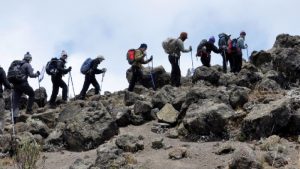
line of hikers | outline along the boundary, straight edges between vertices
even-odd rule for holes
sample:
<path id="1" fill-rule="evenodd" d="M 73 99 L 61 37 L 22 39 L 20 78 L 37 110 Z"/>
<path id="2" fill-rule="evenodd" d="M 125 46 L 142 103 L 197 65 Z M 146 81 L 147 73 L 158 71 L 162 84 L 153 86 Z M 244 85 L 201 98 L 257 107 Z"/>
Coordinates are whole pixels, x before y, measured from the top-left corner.
<path id="1" fill-rule="evenodd" d="M 34 100 L 34 91 L 27 81 L 28 77 L 33 78 L 39 77 L 40 73 L 38 70 L 35 74 L 31 65 L 32 57 L 28 51 L 22 61 L 18 60 L 12 62 L 9 68 L 7 76 L 4 70 L 0 66 L 0 98 L 2 98 L 3 91 L 2 86 L 3 85 L 8 89 L 13 89 L 12 97 L 11 95 L 14 122 L 18 122 L 20 117 L 19 108 L 19 100 L 23 93 L 29 96 L 26 110 L 26 114 L 33 114 L 32 108 Z M 196 56 L 201 57 L 201 61 L 204 66 L 210 67 L 211 51 L 222 54 L 223 60 L 223 71 L 227 72 L 227 63 L 229 60 L 231 72 L 238 72 L 241 70 L 242 62 L 242 54 L 241 49 L 246 49 L 247 45 L 244 42 L 246 34 L 243 30 L 238 39 L 230 39 L 230 35 L 223 33 L 219 35 L 219 49 L 214 44 L 216 39 L 212 36 L 207 40 L 205 39 L 201 41 L 197 48 Z M 66 66 L 68 55 L 65 51 L 62 51 L 60 58 L 53 58 L 46 64 L 46 73 L 51 76 L 51 80 L 53 85 L 52 92 L 49 102 L 49 108 L 56 108 L 56 99 L 60 88 L 62 88 L 62 103 L 66 102 L 68 98 L 68 92 L 69 86 L 63 81 L 62 77 L 68 73 L 72 79 L 71 73 L 72 67 L 65 68 Z M 184 48 L 184 41 L 188 38 L 188 34 L 186 32 L 182 32 L 178 38 L 169 38 L 162 42 L 163 48 L 168 55 L 168 58 L 172 68 L 171 73 L 171 85 L 178 87 L 180 86 L 181 73 L 179 64 L 181 52 L 185 53 L 192 52 L 192 48 L 191 46 L 187 49 Z M 81 71 L 85 76 L 85 80 L 79 96 L 73 96 L 79 99 L 85 99 L 86 93 L 91 83 L 95 89 L 95 94 L 99 94 L 101 88 L 95 76 L 97 74 L 103 74 L 107 71 L 106 68 L 98 69 L 98 65 L 105 59 L 100 55 L 93 59 L 89 58 L 85 60 L 81 67 Z M 142 64 L 146 64 L 154 60 L 152 55 L 148 60 L 146 55 L 147 45 L 148 44 L 142 43 L 138 49 L 130 49 L 127 53 L 127 59 L 131 67 L 132 73 L 132 77 L 129 84 L 128 91 L 133 91 L 136 83 L 142 76 Z M 155 89 L 155 84 L 151 75 L 153 86 L 154 91 Z"/>

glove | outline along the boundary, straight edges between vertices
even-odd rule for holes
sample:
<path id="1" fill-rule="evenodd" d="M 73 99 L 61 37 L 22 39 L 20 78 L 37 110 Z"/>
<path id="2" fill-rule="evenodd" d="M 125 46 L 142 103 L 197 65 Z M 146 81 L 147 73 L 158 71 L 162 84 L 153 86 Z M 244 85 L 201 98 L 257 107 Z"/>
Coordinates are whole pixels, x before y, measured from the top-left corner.
<path id="1" fill-rule="evenodd" d="M 189 50 L 192 51 L 192 46 L 191 47 L 190 45 Z"/>
<path id="2" fill-rule="evenodd" d="M 69 73 L 72 69 L 71 65 L 68 69 L 68 71 Z"/>
<path id="3" fill-rule="evenodd" d="M 148 62 L 151 62 L 153 59 L 153 57 L 152 54 L 148 60 Z"/>
<path id="4" fill-rule="evenodd" d="M 248 48 L 248 46 L 249 45 L 245 44 L 245 48 Z"/>
<path id="5" fill-rule="evenodd" d="M 38 77 L 40 74 L 40 72 L 38 71 L 36 73 Z"/>
<path id="6" fill-rule="evenodd" d="M 108 70 L 105 68 L 103 68 L 102 71 L 104 73 Z"/>

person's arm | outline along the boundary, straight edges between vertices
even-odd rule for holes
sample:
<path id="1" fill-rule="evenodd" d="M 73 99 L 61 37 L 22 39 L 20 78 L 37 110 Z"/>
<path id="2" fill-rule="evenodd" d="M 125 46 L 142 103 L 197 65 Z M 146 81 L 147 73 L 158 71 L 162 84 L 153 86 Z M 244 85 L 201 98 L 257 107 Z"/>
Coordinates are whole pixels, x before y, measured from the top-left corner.
<path id="1" fill-rule="evenodd" d="M 64 68 L 64 64 L 63 61 L 59 60 L 58 62 L 57 60 L 57 70 L 63 74 L 66 74 L 71 71 L 70 67 L 67 69 Z"/>
<path id="2" fill-rule="evenodd" d="M 213 45 L 212 46 L 212 51 L 215 53 L 219 53 L 223 50 L 221 48 L 220 50 L 217 46 Z"/>
<path id="3" fill-rule="evenodd" d="M 39 74 L 37 73 L 32 72 L 34 71 L 32 67 L 29 63 L 26 63 L 25 68 L 26 71 L 28 76 L 32 78 L 35 78 L 39 76 Z"/>
<path id="4" fill-rule="evenodd" d="M 244 43 L 244 39 L 242 38 L 238 38 L 238 47 L 241 49 L 246 49 L 246 47 Z"/>
<path id="5" fill-rule="evenodd" d="M 190 52 L 191 50 L 191 46 L 189 49 L 185 49 L 184 46 L 184 44 L 182 40 L 178 39 L 177 42 L 178 47 L 181 52 L 186 53 Z"/>
<path id="6" fill-rule="evenodd" d="M 3 85 L 4 85 L 6 89 L 11 89 L 12 88 L 8 80 L 7 80 L 5 71 L 3 69 L 1 70 L 0 71 L 1 71 L 0 74 L 0 79 L 4 80 L 3 81 Z"/>

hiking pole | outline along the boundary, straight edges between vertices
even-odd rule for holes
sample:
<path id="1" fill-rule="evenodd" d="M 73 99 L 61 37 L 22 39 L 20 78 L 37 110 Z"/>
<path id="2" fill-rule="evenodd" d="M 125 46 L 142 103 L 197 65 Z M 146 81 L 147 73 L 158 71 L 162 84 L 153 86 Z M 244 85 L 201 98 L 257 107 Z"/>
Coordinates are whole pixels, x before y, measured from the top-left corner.
<path id="1" fill-rule="evenodd" d="M 193 59 L 192 56 L 192 49 L 191 51 L 191 55 L 192 67 L 192 75 L 194 71 Z"/>
<path id="2" fill-rule="evenodd" d="M 150 67 L 149 61 L 148 64 L 149 69 L 151 69 L 150 72 L 151 81 L 152 81 L 153 90 L 157 90 L 156 89 L 153 76 L 152 71 L 153 73 L 153 58 L 152 61 L 152 70 Z M 147 55 L 146 58 L 148 60 Z"/>
<path id="3" fill-rule="evenodd" d="M 100 86 L 100 96 L 101 94 L 102 88 L 104 76 L 105 76 L 105 71 L 102 75 L 102 78 Z"/>
<path id="4" fill-rule="evenodd" d="M 67 93 L 69 99 L 70 96 L 69 87 L 70 79 L 70 75 L 69 73 L 68 82 L 68 95 Z"/>
<path id="5" fill-rule="evenodd" d="M 69 72 L 70 76 L 70 78 L 72 86 L 74 97 L 75 100 L 75 93 L 74 86 L 72 78 L 71 72 Z"/>
<path id="6" fill-rule="evenodd" d="M 15 124 L 14 117 L 13 102 L 13 91 L 12 91 L 10 96 L 11 106 L 11 114 L 12 128 L 11 143 L 10 155 L 11 157 L 16 153 L 15 148 L 16 148 L 15 145 L 16 147 L 15 141 L 16 143 L 15 138 L 16 138 L 15 135 Z"/>

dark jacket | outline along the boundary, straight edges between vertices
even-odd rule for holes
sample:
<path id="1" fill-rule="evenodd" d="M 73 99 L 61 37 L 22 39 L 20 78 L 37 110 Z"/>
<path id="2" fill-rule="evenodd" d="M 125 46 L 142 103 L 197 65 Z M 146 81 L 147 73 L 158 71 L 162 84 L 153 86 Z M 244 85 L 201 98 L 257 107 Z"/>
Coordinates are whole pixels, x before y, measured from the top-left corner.
<path id="1" fill-rule="evenodd" d="M 66 69 L 66 65 L 65 67 L 66 61 L 65 60 L 60 58 L 57 62 L 57 69 L 58 71 L 56 75 L 54 76 L 61 76 L 67 74 L 69 71 L 69 69 Z"/>
<path id="2" fill-rule="evenodd" d="M 204 46 L 206 48 L 206 52 L 209 54 L 210 54 L 212 50 L 214 53 L 220 53 L 220 51 L 214 44 L 209 42 L 208 40 L 207 42 L 206 42 L 203 44 L 198 46 L 197 51 L 201 50 Z"/>
<path id="3" fill-rule="evenodd" d="M 26 77 L 26 82 L 28 78 L 28 77 L 33 78 L 39 77 L 38 76 L 38 74 L 33 72 L 34 71 L 31 65 L 31 64 L 24 60 L 23 59 L 21 68 L 24 73 Z"/>
<path id="4" fill-rule="evenodd" d="M 98 70 L 98 66 L 100 63 L 99 59 L 93 59 L 91 63 L 91 68 L 88 73 L 90 75 L 100 74 L 104 72 L 103 71 L 99 69 Z"/>
<path id="5" fill-rule="evenodd" d="M 2 84 L 3 85 L 6 87 L 4 88 L 11 89 L 11 86 L 6 77 L 6 73 L 2 67 L 0 67 L 0 96 L 3 92 Z"/>

